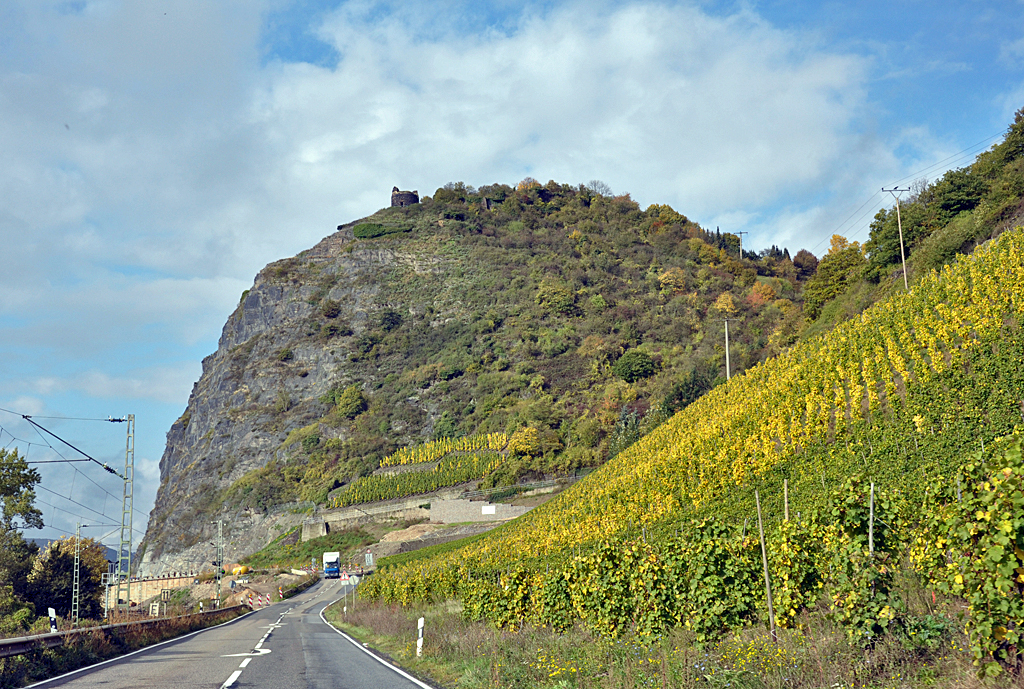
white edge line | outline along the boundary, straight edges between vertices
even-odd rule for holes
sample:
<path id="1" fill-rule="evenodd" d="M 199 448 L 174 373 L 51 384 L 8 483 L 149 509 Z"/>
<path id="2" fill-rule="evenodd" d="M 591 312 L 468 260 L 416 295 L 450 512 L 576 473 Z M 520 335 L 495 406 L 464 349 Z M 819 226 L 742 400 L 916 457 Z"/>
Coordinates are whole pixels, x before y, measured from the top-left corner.
<path id="1" fill-rule="evenodd" d="M 82 667 L 64 674 L 43 680 L 27 686 L 23 689 L 30 689 L 44 685 L 48 683 L 69 677 L 78 673 L 97 668 L 107 664 L 116 662 L 137 654 L 154 649 L 163 645 L 182 640 L 199 634 L 234 622 L 254 612 L 250 611 L 223 623 L 202 629 L 138 649 L 132 652 L 90 665 Z"/>
<path id="2" fill-rule="evenodd" d="M 238 678 L 242 674 L 241 670 L 235 670 L 229 677 L 221 686 L 221 689 L 225 689 L 231 686 Z"/>
<path id="3" fill-rule="evenodd" d="M 346 633 L 338 629 L 328 622 L 324 616 L 324 610 L 342 599 L 338 598 L 328 604 L 320 611 L 319 615 L 324 622 L 333 630 L 342 636 L 350 642 L 357 648 L 365 653 L 375 660 L 379 662 L 424 689 L 435 689 L 407 673 L 398 667 L 386 661 L 370 651 Z"/>

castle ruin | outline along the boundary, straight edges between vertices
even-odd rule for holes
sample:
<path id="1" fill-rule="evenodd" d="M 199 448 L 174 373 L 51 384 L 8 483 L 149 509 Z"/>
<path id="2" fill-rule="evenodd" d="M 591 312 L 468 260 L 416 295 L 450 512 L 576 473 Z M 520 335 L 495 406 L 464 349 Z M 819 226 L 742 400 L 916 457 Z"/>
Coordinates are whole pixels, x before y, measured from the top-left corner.
<path id="1" fill-rule="evenodd" d="M 400 191 L 397 186 L 393 188 L 391 196 L 391 207 L 404 207 L 419 203 L 418 191 Z"/>

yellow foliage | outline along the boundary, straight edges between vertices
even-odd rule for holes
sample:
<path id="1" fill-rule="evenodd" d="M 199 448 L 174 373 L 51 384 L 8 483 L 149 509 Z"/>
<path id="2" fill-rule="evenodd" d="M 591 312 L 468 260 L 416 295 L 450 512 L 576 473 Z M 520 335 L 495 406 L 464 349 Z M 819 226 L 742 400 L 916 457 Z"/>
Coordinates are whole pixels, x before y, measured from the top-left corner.
<path id="1" fill-rule="evenodd" d="M 677 267 L 672 267 L 658 276 L 663 289 L 671 290 L 678 292 L 685 291 L 686 287 L 686 275 L 684 271 Z"/>
<path id="2" fill-rule="evenodd" d="M 509 438 L 508 445 L 508 449 L 510 453 L 518 455 L 529 456 L 535 455 L 539 452 L 540 444 L 539 432 L 536 428 L 526 427 L 518 430 Z"/>
<path id="3" fill-rule="evenodd" d="M 806 341 L 711 390 L 576 485 L 512 523 L 467 546 L 415 564 L 415 570 L 399 567 L 377 576 L 397 582 L 415 575 L 420 581 L 444 578 L 460 567 L 484 562 L 491 566 L 560 553 L 588 543 L 614 538 L 628 528 L 656 525 L 686 508 L 710 505 L 735 486 L 755 479 L 797 456 L 802 446 L 845 432 L 849 420 L 863 418 L 878 409 L 880 389 L 893 395 L 897 377 L 908 388 L 931 380 L 950 367 L 961 365 L 968 353 L 997 341 L 1006 320 L 1024 317 L 1024 229 L 1007 232 L 963 260 L 924 277 L 909 293 L 899 293 L 817 339 Z M 836 454 L 851 451 L 839 445 Z M 914 422 L 924 429 L 923 419 Z"/>
<path id="4" fill-rule="evenodd" d="M 723 292 L 718 298 L 714 304 L 714 307 L 720 312 L 727 315 L 731 315 L 737 312 L 737 308 L 731 294 L 727 292 Z"/>

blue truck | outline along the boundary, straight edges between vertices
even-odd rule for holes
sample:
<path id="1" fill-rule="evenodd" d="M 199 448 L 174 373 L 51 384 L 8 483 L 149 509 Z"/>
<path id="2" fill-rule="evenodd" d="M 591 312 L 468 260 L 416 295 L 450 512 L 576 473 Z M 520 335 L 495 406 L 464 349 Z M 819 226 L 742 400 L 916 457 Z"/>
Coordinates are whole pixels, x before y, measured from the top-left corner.
<path id="1" fill-rule="evenodd" d="M 323 563 L 324 577 L 328 579 L 340 577 L 340 552 L 325 552 L 323 555 Z"/>

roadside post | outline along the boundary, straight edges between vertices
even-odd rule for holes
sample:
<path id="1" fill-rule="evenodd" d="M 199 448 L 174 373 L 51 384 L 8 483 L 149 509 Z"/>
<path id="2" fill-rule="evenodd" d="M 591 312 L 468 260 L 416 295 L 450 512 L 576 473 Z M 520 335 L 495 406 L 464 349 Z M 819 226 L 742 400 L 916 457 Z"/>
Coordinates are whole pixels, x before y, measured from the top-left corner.
<path id="1" fill-rule="evenodd" d="M 422 657 L 422 651 L 424 628 L 424 623 L 425 621 L 423 617 L 420 617 L 418 621 L 418 627 L 417 650 L 417 657 Z"/>
<path id="2" fill-rule="evenodd" d="M 48 611 L 50 629 L 51 633 L 55 633 L 58 631 L 57 626 L 55 609 L 49 606 Z"/>

